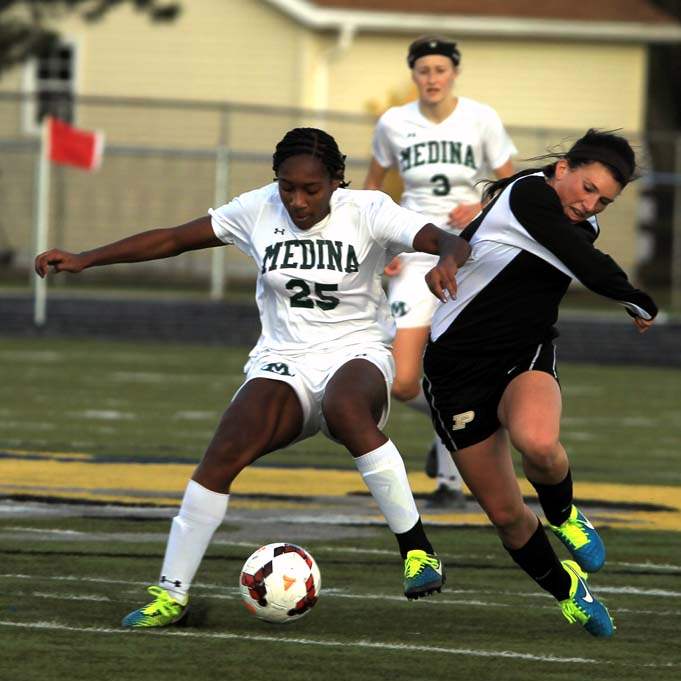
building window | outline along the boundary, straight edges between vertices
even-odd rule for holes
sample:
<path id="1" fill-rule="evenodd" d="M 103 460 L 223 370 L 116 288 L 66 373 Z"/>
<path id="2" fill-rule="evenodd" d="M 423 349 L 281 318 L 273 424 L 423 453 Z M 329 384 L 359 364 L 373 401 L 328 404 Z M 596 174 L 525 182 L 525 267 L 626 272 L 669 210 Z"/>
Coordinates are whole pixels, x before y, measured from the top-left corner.
<path id="1" fill-rule="evenodd" d="M 56 46 L 31 60 L 27 67 L 26 89 L 35 96 L 28 103 L 25 120 L 28 131 L 37 131 L 44 116 L 52 115 L 70 123 L 75 123 L 74 99 L 75 89 L 76 59 L 76 48 L 74 44 L 60 41 Z"/>
<path id="2" fill-rule="evenodd" d="M 73 123 L 74 48 L 70 45 L 60 44 L 54 49 L 40 56 L 37 60 L 37 87 L 36 91 L 38 95 L 36 123 L 40 122 L 45 115 L 51 115 Z"/>

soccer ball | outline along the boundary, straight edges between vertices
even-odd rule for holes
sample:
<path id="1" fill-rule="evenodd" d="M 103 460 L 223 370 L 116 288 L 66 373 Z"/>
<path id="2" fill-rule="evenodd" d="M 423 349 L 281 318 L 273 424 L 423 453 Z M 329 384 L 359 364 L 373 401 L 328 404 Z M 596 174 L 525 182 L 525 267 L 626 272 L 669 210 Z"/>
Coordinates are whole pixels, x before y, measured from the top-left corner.
<path id="1" fill-rule="evenodd" d="M 272 543 L 261 547 L 248 558 L 242 569 L 240 577 L 240 592 L 246 608 L 257 618 L 274 623 L 286 623 L 299 619 L 309 612 L 318 599 L 321 588 L 321 578 L 319 568 L 310 553 L 299 546 L 288 543 Z"/>

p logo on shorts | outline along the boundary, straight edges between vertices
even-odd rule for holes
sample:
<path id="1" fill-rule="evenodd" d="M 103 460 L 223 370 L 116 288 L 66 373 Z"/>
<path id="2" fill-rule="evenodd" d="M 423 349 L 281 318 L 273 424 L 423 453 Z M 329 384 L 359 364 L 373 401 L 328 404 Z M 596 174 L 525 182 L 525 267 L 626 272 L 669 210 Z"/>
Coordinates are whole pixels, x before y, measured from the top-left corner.
<path id="1" fill-rule="evenodd" d="M 470 423 L 475 417 L 475 413 L 472 409 L 468 411 L 454 415 L 452 421 L 452 430 L 455 431 L 464 429 L 468 423 Z"/>

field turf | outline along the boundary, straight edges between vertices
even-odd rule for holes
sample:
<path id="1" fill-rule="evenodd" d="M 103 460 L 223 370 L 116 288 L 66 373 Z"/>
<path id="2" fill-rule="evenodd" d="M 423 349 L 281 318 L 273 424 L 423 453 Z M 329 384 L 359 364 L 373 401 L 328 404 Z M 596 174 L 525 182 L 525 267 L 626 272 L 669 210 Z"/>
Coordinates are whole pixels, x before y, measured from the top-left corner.
<path id="1" fill-rule="evenodd" d="M 0 678 L 34 681 L 149 678 L 177 681 L 188 679 L 309 680 L 450 679 L 506 680 L 547 679 L 678 679 L 681 675 L 681 527 L 649 530 L 600 523 L 609 554 L 605 569 L 591 578 L 592 589 L 607 603 L 619 627 L 613 640 L 596 640 L 562 618 L 553 600 L 540 592 L 512 563 L 490 528 L 449 522 L 428 525 L 428 533 L 447 565 L 448 581 L 443 593 L 413 604 L 401 597 L 401 567 L 391 534 L 380 524 L 315 523 L 313 533 L 303 520 L 305 509 L 322 517 L 313 502 L 244 507 L 228 517 L 207 554 L 193 590 L 192 612 L 187 625 L 158 632 L 124 632 L 117 627 L 122 615 L 144 602 L 144 586 L 154 581 L 160 567 L 171 508 L 125 508 L 114 511 L 104 505 L 80 504 L 60 513 L 57 506 L 20 500 L 46 492 L 6 491 L 0 505 L 0 630 L 3 641 Z M 240 381 L 245 349 L 63 340 L 0 340 L 0 458 L 29 457 L 38 475 L 47 455 L 88 456 L 100 462 L 193 463 L 199 457 L 221 412 Z M 681 488 L 681 374 L 679 370 L 561 365 L 565 404 L 563 438 L 571 457 L 576 481 L 630 485 L 632 490 Z M 308 617 L 287 626 L 268 625 L 251 618 L 239 602 L 236 579 L 245 557 L 262 542 L 269 526 L 285 533 L 269 539 L 302 542 L 316 557 L 323 575 L 322 598 Z M 262 465 L 352 470 L 352 462 L 342 449 L 319 437 L 268 458 Z M 394 404 L 389 431 L 403 453 L 410 471 L 420 471 L 430 432 L 424 418 Z"/>

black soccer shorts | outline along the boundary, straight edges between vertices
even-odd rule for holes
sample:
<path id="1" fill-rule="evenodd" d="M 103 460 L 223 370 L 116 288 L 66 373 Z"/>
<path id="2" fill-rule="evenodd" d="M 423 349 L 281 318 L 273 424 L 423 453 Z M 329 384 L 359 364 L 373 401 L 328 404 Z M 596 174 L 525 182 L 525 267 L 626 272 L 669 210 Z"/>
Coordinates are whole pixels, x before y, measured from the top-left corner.
<path id="1" fill-rule="evenodd" d="M 558 380 L 555 345 L 549 340 L 519 353 L 502 357 L 479 357 L 471 358 L 453 357 L 438 350 L 432 343 L 428 345 L 424 358 L 423 390 L 429 404 L 434 427 L 438 435 L 451 452 L 468 447 L 483 441 L 497 431 L 500 425 L 497 413 L 500 400 L 508 384 L 522 372 L 533 370 L 546 372 Z"/>

